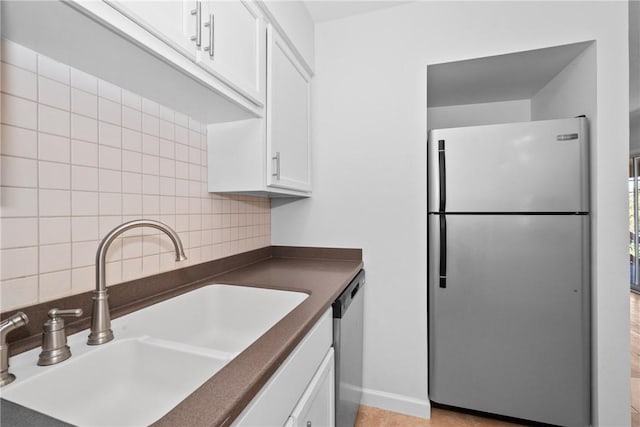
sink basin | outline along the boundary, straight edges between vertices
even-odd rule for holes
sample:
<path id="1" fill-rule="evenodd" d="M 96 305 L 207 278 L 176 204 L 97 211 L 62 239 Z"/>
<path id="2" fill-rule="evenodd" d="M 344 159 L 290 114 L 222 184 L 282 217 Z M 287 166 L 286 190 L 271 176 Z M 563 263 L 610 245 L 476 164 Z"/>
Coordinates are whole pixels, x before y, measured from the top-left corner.
<path id="1" fill-rule="evenodd" d="M 206 286 L 127 316 L 127 334 L 139 335 L 143 334 L 162 339 L 232 354 L 237 354 L 246 348 L 304 300 L 309 295 L 302 293 L 259 288 L 217 284 Z"/>
<path id="2" fill-rule="evenodd" d="M 129 339 L 106 344 L 53 369 L 42 368 L 42 373 L 3 391 L 2 395 L 6 399 L 76 425 L 108 426 L 147 425 L 154 422 L 176 405 L 224 365 L 225 361 L 148 344 L 138 339 Z"/>
<path id="3" fill-rule="evenodd" d="M 86 346 L 87 330 L 73 335 L 68 340 L 73 356 L 60 364 L 47 367 L 37 367 L 36 363 L 40 347 L 10 358 L 11 369 L 18 379 L 2 389 L 1 394 L 5 399 L 69 423 L 84 426 L 126 426 L 149 425 L 162 417 L 309 296 L 303 293 L 219 284 L 212 284 L 119 318 L 112 322 L 115 338 L 112 342 L 98 346 Z"/>

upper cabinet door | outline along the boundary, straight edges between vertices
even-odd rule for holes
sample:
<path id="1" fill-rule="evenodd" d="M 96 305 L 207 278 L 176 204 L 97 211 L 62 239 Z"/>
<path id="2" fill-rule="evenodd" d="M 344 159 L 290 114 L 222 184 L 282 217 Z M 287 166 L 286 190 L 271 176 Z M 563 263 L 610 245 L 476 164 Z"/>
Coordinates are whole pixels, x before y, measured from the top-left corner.
<path id="1" fill-rule="evenodd" d="M 169 45 L 185 54 L 193 60 L 196 56 L 197 49 L 196 40 L 196 31 L 198 18 L 197 13 L 197 0 L 144 1 L 110 0 L 106 2 L 115 8 Z"/>
<path id="2" fill-rule="evenodd" d="M 236 0 L 221 1 L 202 1 L 202 45 L 199 54 L 199 63 L 208 70 L 231 86 L 258 106 L 264 106 L 265 98 L 264 76 L 266 55 L 265 54 L 266 43 L 265 22 L 257 6 L 252 1 Z"/>
<path id="3" fill-rule="evenodd" d="M 267 30 L 268 43 L 267 62 L 267 153 L 271 153 L 267 163 L 267 185 L 307 192 L 311 190 L 310 167 L 310 77 L 298 61 L 286 43 L 270 25 Z"/>

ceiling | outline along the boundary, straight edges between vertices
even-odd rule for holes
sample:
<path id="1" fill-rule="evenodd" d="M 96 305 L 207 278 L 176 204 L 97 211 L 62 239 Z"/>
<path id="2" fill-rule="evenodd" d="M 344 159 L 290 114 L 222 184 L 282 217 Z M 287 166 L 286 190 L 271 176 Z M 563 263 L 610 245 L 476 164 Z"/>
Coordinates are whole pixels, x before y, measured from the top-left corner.
<path id="1" fill-rule="evenodd" d="M 573 44 L 480 58 L 428 66 L 428 107 L 434 107 L 530 99 L 585 49 L 591 42 L 582 42 Z"/>
<path id="2" fill-rule="evenodd" d="M 367 13 L 379 9 L 393 7 L 409 3 L 414 0 L 382 0 L 378 1 L 364 0 L 357 1 L 357 0 L 346 1 L 338 0 L 303 0 L 314 22 L 319 23 L 355 15 Z"/>

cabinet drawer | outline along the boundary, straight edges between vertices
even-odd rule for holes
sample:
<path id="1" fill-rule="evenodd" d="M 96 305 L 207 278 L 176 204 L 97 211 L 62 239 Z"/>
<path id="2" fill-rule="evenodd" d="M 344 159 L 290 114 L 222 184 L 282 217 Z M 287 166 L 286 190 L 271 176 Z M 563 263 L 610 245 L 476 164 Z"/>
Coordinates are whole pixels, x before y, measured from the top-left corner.
<path id="1" fill-rule="evenodd" d="M 335 375 L 334 352 L 333 348 L 330 348 L 308 387 L 291 415 L 293 426 L 300 427 L 327 427 L 335 425 Z"/>
<path id="2" fill-rule="evenodd" d="M 262 389 L 233 423 L 234 426 L 284 426 L 289 416 L 305 391 L 332 344 L 332 313 L 330 308 L 294 350 Z"/>

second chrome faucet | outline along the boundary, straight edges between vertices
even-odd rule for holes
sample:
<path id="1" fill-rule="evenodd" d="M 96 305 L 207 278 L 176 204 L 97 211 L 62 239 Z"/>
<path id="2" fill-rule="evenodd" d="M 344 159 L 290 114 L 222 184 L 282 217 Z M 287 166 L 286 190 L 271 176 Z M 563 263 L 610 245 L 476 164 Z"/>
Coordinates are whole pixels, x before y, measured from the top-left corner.
<path id="1" fill-rule="evenodd" d="M 182 243 L 176 232 L 167 225 L 157 221 L 141 219 L 124 223 L 116 227 L 107 234 L 101 242 L 98 247 L 96 255 L 96 288 L 92 297 L 93 303 L 91 330 L 88 340 L 88 345 L 98 345 L 111 341 L 114 337 L 111 328 L 111 322 L 106 285 L 106 254 L 111 244 L 118 236 L 127 231 L 134 228 L 149 227 L 157 229 L 165 233 L 171 240 L 174 246 L 176 255 L 176 261 L 182 261 L 187 259 L 185 255 Z"/>

